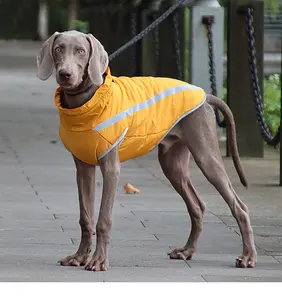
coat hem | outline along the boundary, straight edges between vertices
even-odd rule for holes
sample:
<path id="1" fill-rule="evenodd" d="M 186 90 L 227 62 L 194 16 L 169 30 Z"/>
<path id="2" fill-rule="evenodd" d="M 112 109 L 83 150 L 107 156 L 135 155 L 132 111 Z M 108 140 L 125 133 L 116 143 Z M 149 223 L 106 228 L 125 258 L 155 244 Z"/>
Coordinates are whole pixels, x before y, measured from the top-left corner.
<path id="1" fill-rule="evenodd" d="M 196 106 L 192 109 L 185 113 L 173 123 L 173 124 L 166 132 L 166 133 L 154 148 L 160 144 L 165 138 L 172 129 L 184 118 L 188 115 L 195 111 L 200 107 L 206 102 L 206 97 L 207 99 L 206 93 L 205 96 L 202 102 Z"/>
<path id="2" fill-rule="evenodd" d="M 124 139 L 125 136 L 128 130 L 128 128 L 126 128 L 122 134 L 116 141 L 115 143 L 111 145 L 108 149 L 99 156 L 98 157 L 98 161 L 108 154 L 112 149 L 118 145 L 120 145 Z"/>

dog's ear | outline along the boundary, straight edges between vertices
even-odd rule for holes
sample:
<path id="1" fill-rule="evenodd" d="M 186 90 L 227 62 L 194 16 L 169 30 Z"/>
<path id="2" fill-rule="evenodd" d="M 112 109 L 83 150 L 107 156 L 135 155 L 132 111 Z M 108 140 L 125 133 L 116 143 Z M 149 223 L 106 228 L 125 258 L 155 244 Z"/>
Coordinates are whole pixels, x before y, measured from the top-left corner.
<path id="1" fill-rule="evenodd" d="M 42 80 L 46 80 L 51 76 L 54 66 L 54 62 L 52 52 L 52 50 L 55 39 L 59 34 L 59 32 L 56 32 L 44 42 L 37 56 L 37 74 L 38 78 Z"/>
<path id="2" fill-rule="evenodd" d="M 87 34 L 86 36 L 90 44 L 90 49 L 91 49 L 88 68 L 88 73 L 91 80 L 96 86 L 100 86 L 103 82 L 103 75 L 106 70 L 108 66 L 109 61 L 108 59 L 108 55 L 103 46 L 92 34 Z"/>

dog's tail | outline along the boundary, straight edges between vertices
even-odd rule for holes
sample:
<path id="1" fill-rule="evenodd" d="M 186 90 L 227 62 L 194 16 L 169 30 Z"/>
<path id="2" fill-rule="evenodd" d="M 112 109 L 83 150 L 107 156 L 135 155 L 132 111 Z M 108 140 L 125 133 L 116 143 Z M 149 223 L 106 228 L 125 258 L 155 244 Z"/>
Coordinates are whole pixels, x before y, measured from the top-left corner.
<path id="1" fill-rule="evenodd" d="M 207 103 L 217 108 L 221 111 L 225 118 L 227 125 L 228 143 L 230 148 L 233 161 L 241 182 L 247 189 L 248 185 L 245 174 L 242 167 L 240 158 L 237 146 L 236 131 L 234 119 L 233 115 L 230 109 L 225 102 L 218 98 L 212 95 L 208 95 L 207 98 Z"/>

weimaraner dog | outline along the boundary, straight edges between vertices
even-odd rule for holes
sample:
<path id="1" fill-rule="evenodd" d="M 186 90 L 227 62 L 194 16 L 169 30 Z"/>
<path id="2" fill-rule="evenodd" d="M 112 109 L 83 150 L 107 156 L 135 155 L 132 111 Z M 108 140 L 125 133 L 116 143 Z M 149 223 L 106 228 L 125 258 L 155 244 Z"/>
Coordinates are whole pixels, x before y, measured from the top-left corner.
<path id="1" fill-rule="evenodd" d="M 165 175 L 184 201 L 191 219 L 191 231 L 187 242 L 184 247 L 173 250 L 169 255 L 171 259 L 191 259 L 196 249 L 199 237 L 202 230 L 205 205 L 191 182 L 189 171 L 189 159 L 191 153 L 196 163 L 207 179 L 217 190 L 227 203 L 240 228 L 243 244 L 243 254 L 236 259 L 236 267 L 255 267 L 257 255 L 247 206 L 240 199 L 234 190 L 225 169 L 218 144 L 213 106 L 218 108 L 223 114 L 227 122 L 228 139 L 234 164 L 242 184 L 247 187 L 247 182 L 243 171 L 238 153 L 234 119 L 232 113 L 226 104 L 218 98 L 208 94 L 205 103 L 178 122 L 158 145 L 158 160 Z M 108 66 L 108 55 L 101 43 L 91 34 L 86 34 L 76 31 L 68 31 L 60 33 L 56 32 L 44 43 L 37 57 L 38 77 L 42 80 L 49 79 L 55 66 L 57 82 L 61 88 L 64 107 L 71 110 L 79 107 L 88 102 L 104 82 L 104 74 Z M 109 265 L 108 254 L 112 223 L 112 211 L 121 168 L 118 150 L 120 145 L 116 145 L 104 157 L 99 160 L 99 164 L 103 178 L 103 187 L 101 203 L 96 229 L 96 249 L 91 260 L 88 261 L 92 248 L 92 237 L 95 233 L 93 216 L 95 181 L 95 166 L 85 163 L 72 155 L 76 166 L 80 212 L 81 242 L 76 253 L 60 260 L 59 263 L 64 266 L 85 266 L 85 270 L 100 271 L 106 271 Z"/>

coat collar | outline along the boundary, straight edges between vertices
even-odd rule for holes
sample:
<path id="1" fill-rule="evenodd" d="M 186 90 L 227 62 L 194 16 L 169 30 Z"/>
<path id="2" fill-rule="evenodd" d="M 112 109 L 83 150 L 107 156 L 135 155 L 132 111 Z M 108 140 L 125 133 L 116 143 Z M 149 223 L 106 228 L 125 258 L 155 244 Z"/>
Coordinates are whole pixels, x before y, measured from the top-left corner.
<path id="1" fill-rule="evenodd" d="M 105 73 L 105 80 L 103 84 L 99 87 L 91 99 L 89 99 L 86 103 L 79 107 L 71 109 L 66 108 L 62 107 L 61 102 L 61 95 L 62 91 L 61 86 L 57 88 L 55 93 L 54 100 L 55 104 L 58 109 L 60 114 L 62 115 L 75 116 L 82 115 L 90 111 L 95 112 L 95 114 L 99 115 L 107 104 L 109 100 L 109 99 L 108 95 L 111 93 L 112 89 L 111 90 L 112 84 L 112 77 L 109 66 L 106 70 Z"/>

